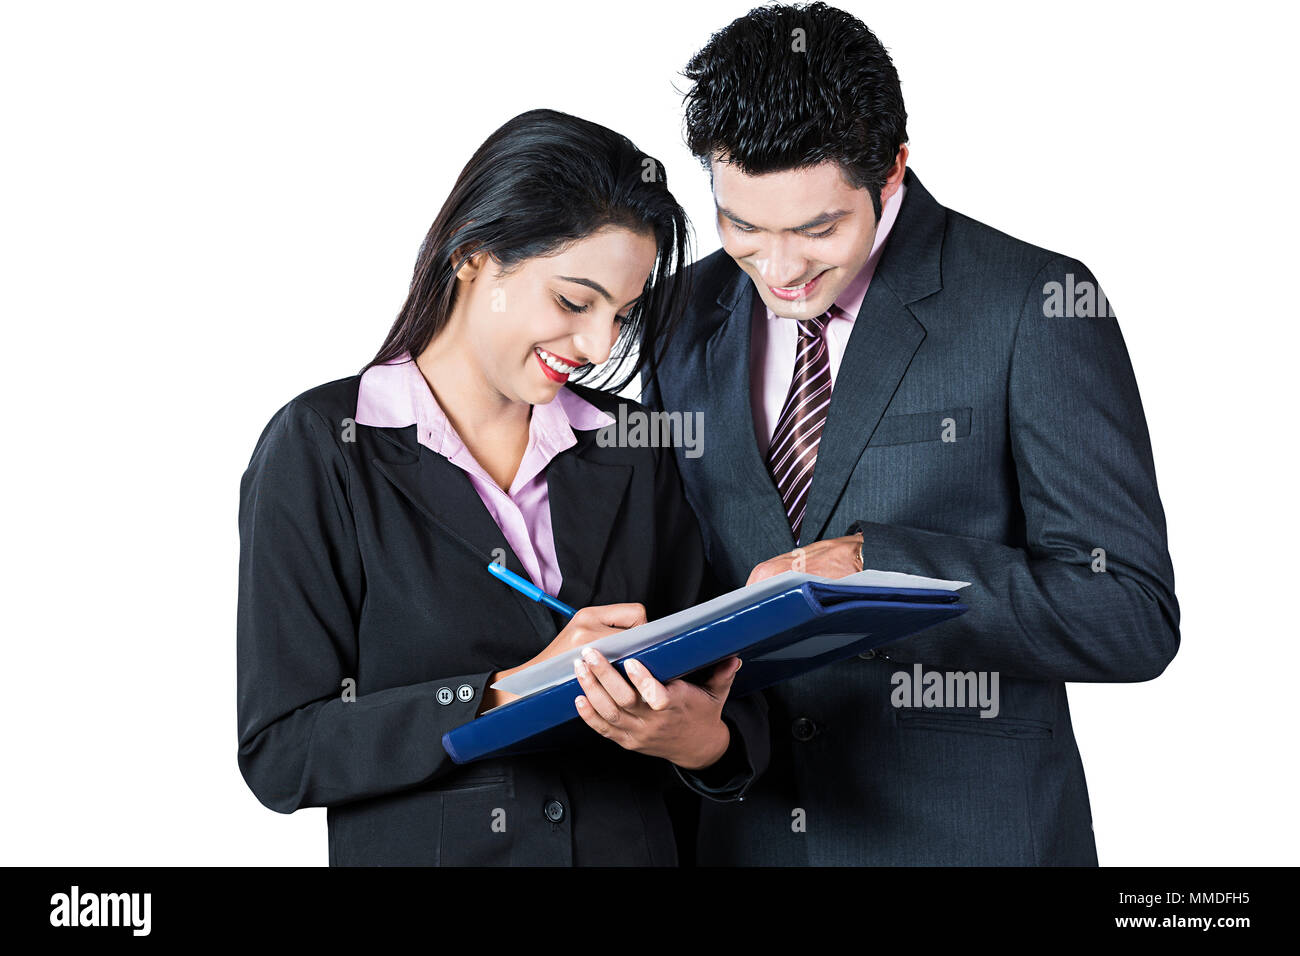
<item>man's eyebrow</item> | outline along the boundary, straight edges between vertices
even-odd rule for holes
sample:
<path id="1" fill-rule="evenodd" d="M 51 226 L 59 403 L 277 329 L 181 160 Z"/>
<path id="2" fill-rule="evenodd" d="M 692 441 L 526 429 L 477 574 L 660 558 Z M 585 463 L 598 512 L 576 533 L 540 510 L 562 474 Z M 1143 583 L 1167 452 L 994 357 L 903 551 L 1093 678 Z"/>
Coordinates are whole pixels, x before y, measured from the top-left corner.
<path id="1" fill-rule="evenodd" d="M 835 209 L 823 213 L 816 217 L 800 225 L 788 228 L 784 231 L 805 231 L 809 229 L 813 229 L 837 220 L 849 214 L 851 210 L 841 209 Z M 718 211 L 727 218 L 740 225 L 752 228 L 758 228 L 733 213 L 725 207 L 718 205 Z"/>
<path id="2" fill-rule="evenodd" d="M 803 224 L 795 228 L 795 232 L 819 227 L 838 220 L 850 214 L 851 210 L 841 209 L 835 209 L 826 212 Z"/>
<path id="3" fill-rule="evenodd" d="M 604 287 L 594 280 L 583 277 L 579 277 L 558 275 L 557 278 L 567 281 L 576 283 L 590 288 L 597 292 L 608 302 L 612 304 L 614 300 L 612 296 Z M 631 305 L 640 299 L 640 294 L 626 305 Z"/>

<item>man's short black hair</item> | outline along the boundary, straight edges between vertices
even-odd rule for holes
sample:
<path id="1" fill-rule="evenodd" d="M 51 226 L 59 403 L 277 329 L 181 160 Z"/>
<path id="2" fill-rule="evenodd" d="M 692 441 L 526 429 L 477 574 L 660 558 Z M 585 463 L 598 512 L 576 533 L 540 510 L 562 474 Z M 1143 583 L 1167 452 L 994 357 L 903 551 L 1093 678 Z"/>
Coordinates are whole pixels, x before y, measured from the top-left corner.
<path id="1" fill-rule="evenodd" d="M 819 1 L 810 4 L 772 5 L 755 8 L 720 31 L 690 60 L 682 74 L 695 84 L 686 95 L 686 142 L 707 169 L 714 153 L 722 154 L 748 175 L 796 169 L 831 160 L 838 162 L 853 187 L 869 189 L 878 221 L 881 214 L 881 191 L 901 145 L 907 141 L 906 114 L 899 79 L 892 60 L 874 34 L 855 16 Z"/>

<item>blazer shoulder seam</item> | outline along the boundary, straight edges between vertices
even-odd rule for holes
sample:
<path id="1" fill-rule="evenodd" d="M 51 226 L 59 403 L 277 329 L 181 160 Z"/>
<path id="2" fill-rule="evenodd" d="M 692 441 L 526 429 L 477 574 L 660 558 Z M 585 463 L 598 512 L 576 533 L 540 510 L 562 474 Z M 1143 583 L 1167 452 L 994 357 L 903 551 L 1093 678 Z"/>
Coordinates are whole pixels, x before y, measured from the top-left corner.
<path id="1" fill-rule="evenodd" d="M 348 456 L 339 445 L 339 439 L 334 433 L 324 413 L 311 402 L 300 395 L 287 403 L 289 408 L 298 407 L 309 410 L 314 417 L 318 420 L 330 446 L 343 462 L 344 492 L 349 508 L 353 510 L 351 463 Z M 312 443 L 321 464 L 328 472 L 329 464 L 321 447 L 320 439 L 315 439 Z"/>

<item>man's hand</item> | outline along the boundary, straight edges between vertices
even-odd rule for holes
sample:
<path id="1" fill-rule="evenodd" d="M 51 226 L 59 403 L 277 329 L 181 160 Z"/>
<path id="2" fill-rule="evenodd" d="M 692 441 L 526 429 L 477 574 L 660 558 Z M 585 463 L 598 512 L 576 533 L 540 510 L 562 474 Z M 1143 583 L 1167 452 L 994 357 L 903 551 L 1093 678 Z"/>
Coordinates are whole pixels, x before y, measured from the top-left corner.
<path id="1" fill-rule="evenodd" d="M 862 554 L 863 536 L 860 532 L 850 536 L 819 541 L 767 560 L 754 567 L 746 583 L 748 585 L 790 570 L 837 579 L 863 570 Z"/>
<path id="2" fill-rule="evenodd" d="M 664 758 L 687 770 L 698 770 L 718 762 L 730 744 L 730 731 L 721 718 L 721 710 L 742 661 L 735 656 L 719 663 L 705 685 L 697 685 L 680 678 L 661 685 L 637 660 L 624 661 L 629 681 L 594 648 L 586 648 L 574 668 L 585 695 L 574 699 L 579 715 L 594 730 L 628 750 Z"/>

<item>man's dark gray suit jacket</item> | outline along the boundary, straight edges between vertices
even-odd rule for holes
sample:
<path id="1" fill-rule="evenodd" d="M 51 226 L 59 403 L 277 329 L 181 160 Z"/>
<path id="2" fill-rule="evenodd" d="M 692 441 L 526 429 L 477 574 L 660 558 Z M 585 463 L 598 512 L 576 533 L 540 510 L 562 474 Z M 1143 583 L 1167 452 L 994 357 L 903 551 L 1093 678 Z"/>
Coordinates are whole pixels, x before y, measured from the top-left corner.
<path id="1" fill-rule="evenodd" d="M 1027 244 L 938 204 L 910 169 L 905 197 L 856 321 L 836 380 L 809 496 L 801 544 L 863 531 L 866 567 L 968 581 L 965 615 L 870 654 L 822 669 L 766 690 L 772 762 L 764 776 L 744 790 L 701 801 L 697 860 L 703 864 L 1097 864 L 1084 771 L 1072 730 L 1065 681 L 1142 682 L 1160 675 L 1179 649 L 1179 613 L 1147 428 L 1129 357 L 1117 323 L 1097 298 L 1096 278 L 1080 261 Z M 676 453 L 689 501 L 699 519 L 711 570 L 724 590 L 743 585 L 755 564 L 796 547 L 780 498 L 755 442 L 750 396 L 750 332 L 754 285 L 722 249 L 692 266 L 692 302 L 685 326 L 648 379 L 643 399 L 652 409 L 703 413 L 703 454 Z M 998 716 L 982 717 L 972 707 L 895 707 L 896 672 L 912 673 L 918 661 L 925 671 L 998 672 Z"/>

